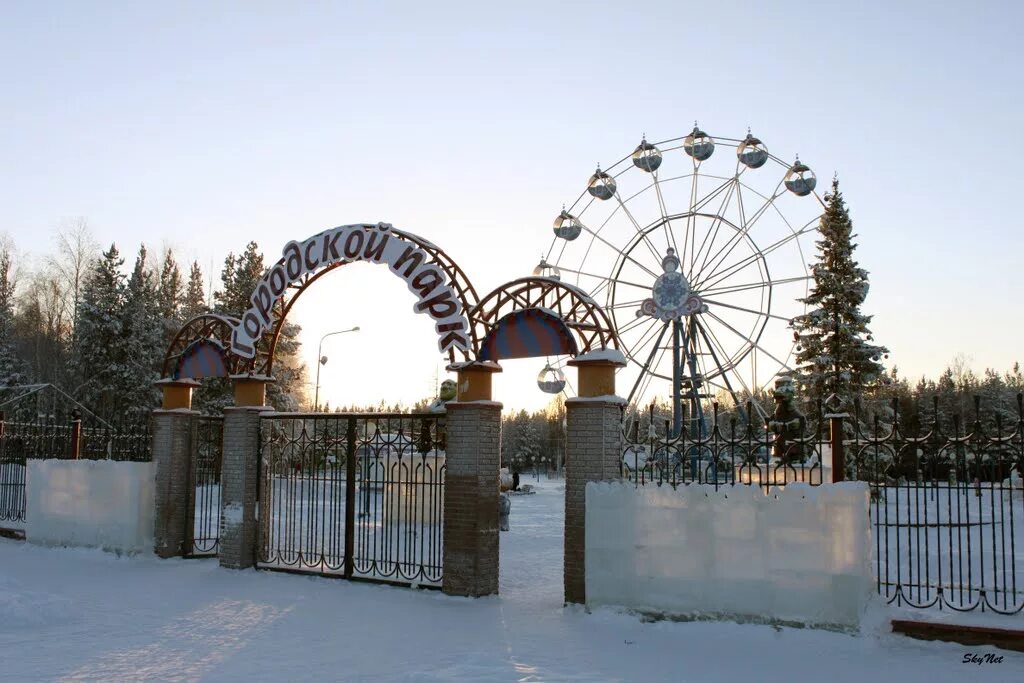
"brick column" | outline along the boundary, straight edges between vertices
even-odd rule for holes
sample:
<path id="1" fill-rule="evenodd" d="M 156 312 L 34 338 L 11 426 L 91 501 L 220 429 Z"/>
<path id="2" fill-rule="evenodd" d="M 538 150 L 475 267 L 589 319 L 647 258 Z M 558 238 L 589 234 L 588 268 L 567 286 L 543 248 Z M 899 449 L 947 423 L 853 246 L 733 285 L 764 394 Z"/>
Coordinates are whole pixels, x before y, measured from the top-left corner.
<path id="1" fill-rule="evenodd" d="M 616 369 L 625 365 L 625 358 L 617 350 L 602 350 L 578 357 L 569 363 L 579 368 L 578 387 L 581 396 L 566 400 L 565 501 L 564 561 L 564 598 L 566 603 L 585 603 L 585 528 L 586 516 L 585 495 L 587 482 L 619 479 L 623 445 L 621 426 L 623 400 L 615 395 L 614 373 Z"/>
<path id="2" fill-rule="evenodd" d="M 194 510 L 190 504 L 192 498 L 190 487 L 194 485 L 191 479 L 193 450 L 198 413 L 186 409 L 168 410 L 159 409 L 153 411 L 153 459 L 156 471 L 155 480 L 154 552 L 163 558 L 187 555 L 191 550 L 194 519 Z"/>
<path id="3" fill-rule="evenodd" d="M 231 568 L 242 569 L 254 566 L 257 535 L 256 513 L 258 478 L 259 423 L 260 414 L 269 409 L 259 406 L 225 408 L 224 415 L 221 484 L 222 507 L 220 525 L 220 566 Z"/>
<path id="4" fill-rule="evenodd" d="M 459 366 L 459 401 L 447 403 L 446 430 L 447 435 L 443 541 L 443 591 L 448 594 L 475 597 L 498 593 L 499 561 L 499 489 L 501 404 L 490 401 L 490 375 L 501 370 L 496 364 Z M 475 400 L 466 400 L 471 395 Z"/>

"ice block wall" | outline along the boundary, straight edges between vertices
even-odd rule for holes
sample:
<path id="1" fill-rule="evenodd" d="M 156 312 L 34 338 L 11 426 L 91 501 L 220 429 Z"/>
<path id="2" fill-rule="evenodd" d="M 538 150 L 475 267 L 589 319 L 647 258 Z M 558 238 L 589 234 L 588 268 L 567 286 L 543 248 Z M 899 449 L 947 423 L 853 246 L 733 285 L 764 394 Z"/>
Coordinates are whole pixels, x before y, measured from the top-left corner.
<path id="1" fill-rule="evenodd" d="M 724 618 L 857 628 L 873 584 L 867 483 L 847 482 L 817 486 L 795 483 L 766 493 L 763 487 L 738 485 L 715 488 L 707 485 L 636 487 L 628 482 L 589 483 L 586 492 L 586 593 L 588 605 L 615 605 L 671 616 Z"/>
<path id="2" fill-rule="evenodd" d="M 122 552 L 151 552 L 153 548 L 154 514 L 154 463 L 81 460 L 33 460 L 29 459 L 26 486 L 26 541 L 49 545 L 95 547 Z"/>

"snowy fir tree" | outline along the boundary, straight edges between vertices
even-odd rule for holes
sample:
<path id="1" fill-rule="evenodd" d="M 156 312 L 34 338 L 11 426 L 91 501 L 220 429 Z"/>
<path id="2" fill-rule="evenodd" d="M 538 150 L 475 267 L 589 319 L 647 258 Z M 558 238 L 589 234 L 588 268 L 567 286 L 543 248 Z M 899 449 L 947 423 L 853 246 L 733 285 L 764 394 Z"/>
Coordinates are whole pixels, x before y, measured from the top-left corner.
<path id="1" fill-rule="evenodd" d="M 159 368 L 166 345 L 161 307 L 163 298 L 155 281 L 155 274 L 148 268 L 146 247 L 142 245 L 140 249 L 131 275 L 126 285 L 124 303 L 121 314 L 120 370 L 118 374 L 120 400 L 124 401 L 123 409 L 150 410 L 160 397 L 155 383 L 159 376 Z"/>
<path id="2" fill-rule="evenodd" d="M 15 287 L 12 255 L 8 249 L 4 248 L 0 251 L 0 387 L 12 386 L 25 383 L 28 378 L 28 365 L 18 356 L 15 334 Z"/>
<path id="3" fill-rule="evenodd" d="M 805 397 L 812 403 L 835 394 L 849 408 L 853 398 L 876 386 L 884 377 L 884 369 L 880 361 L 888 354 L 887 348 L 871 343 L 873 338 L 868 327 L 872 317 L 860 311 L 869 289 L 868 272 L 859 266 L 853 256 L 856 246 L 853 242 L 852 222 L 839 187 L 838 179 L 834 179 L 831 192 L 825 195 L 826 208 L 819 225 L 821 239 L 817 241 L 818 261 L 812 267 L 814 283 L 809 296 L 802 300 L 811 310 L 793 320 L 797 345 L 795 378 Z"/>
<path id="4" fill-rule="evenodd" d="M 78 385 L 76 393 L 80 401 L 98 409 L 105 407 L 112 413 L 119 378 L 123 370 L 121 366 L 122 310 L 124 304 L 126 283 L 121 268 L 124 262 L 114 244 L 95 262 L 84 278 L 77 314 L 72 362 L 74 380 Z"/>
<path id="5" fill-rule="evenodd" d="M 181 318 L 184 322 L 208 311 L 206 300 L 205 289 L 203 282 L 203 275 L 198 262 L 193 262 L 181 304 Z"/>
<path id="6" fill-rule="evenodd" d="M 250 298 L 258 282 L 266 270 L 263 257 L 256 242 L 249 242 L 240 256 L 230 253 L 226 259 L 221 274 L 222 289 L 214 294 L 215 312 L 238 317 L 250 306 Z M 267 401 L 278 410 L 293 411 L 299 408 L 304 369 L 298 356 L 300 344 L 298 338 L 301 328 L 297 325 L 285 322 L 275 351 L 274 368 L 274 382 L 267 386 Z M 204 412 L 219 412 L 233 401 L 230 385 L 222 381 L 207 381 L 195 394 L 196 407 Z"/>

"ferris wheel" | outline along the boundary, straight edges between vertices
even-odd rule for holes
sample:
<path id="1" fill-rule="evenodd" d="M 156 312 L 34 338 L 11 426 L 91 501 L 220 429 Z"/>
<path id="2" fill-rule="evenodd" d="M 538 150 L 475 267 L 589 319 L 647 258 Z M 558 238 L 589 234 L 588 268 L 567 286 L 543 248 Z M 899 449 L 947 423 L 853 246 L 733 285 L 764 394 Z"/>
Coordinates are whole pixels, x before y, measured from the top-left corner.
<path id="1" fill-rule="evenodd" d="M 672 401 L 675 433 L 682 428 L 682 404 L 690 405 L 690 419 L 704 426 L 703 405 L 710 399 L 726 400 L 739 406 L 792 367 L 795 341 L 790 322 L 806 308 L 799 300 L 807 296 L 812 278 L 808 264 L 824 202 L 815 191 L 816 175 L 797 157 L 788 162 L 768 151 L 766 144 L 750 133 L 739 139 L 707 134 L 696 125 L 688 135 L 652 143 L 644 137 L 632 153 L 592 174 L 580 195 L 554 218 L 554 239 L 533 274 L 575 284 L 603 306 L 617 334 L 619 345 L 630 364 L 620 372 L 619 389 L 631 403 L 642 404 L 661 398 Z M 544 372 L 560 375 L 558 363 L 549 363 Z"/>

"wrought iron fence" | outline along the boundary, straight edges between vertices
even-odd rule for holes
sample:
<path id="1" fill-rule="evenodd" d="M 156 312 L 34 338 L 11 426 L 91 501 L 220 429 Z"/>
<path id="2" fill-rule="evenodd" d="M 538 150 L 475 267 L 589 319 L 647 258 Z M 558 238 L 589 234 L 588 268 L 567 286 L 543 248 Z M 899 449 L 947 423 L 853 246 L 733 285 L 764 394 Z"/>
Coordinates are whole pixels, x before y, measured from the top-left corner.
<path id="1" fill-rule="evenodd" d="M 189 503 L 190 508 L 193 512 L 191 523 L 191 556 L 196 557 L 216 555 L 219 549 L 219 539 L 221 504 L 221 470 L 223 450 L 223 417 L 202 415 L 197 418 L 193 456 L 191 460 L 191 497 Z"/>
<path id="2" fill-rule="evenodd" d="M 942 426 L 936 401 L 929 416 L 914 416 L 914 423 L 931 425 L 915 437 L 907 434 L 898 404 L 894 401 L 886 424 L 877 415 L 866 428 L 858 403 L 853 415 L 834 415 L 811 423 L 803 422 L 799 436 L 788 439 L 783 448 L 769 427 L 733 419 L 723 426 L 717 418 L 703 435 L 693 428 L 673 437 L 667 424 L 635 420 L 626 436 L 621 467 L 623 477 L 637 486 L 706 484 L 715 486 L 760 485 L 769 493 L 772 487 L 799 481 L 814 485 L 845 479 L 865 480 L 869 486 L 877 592 L 889 603 L 902 606 L 1016 614 L 1024 610 L 1024 419 L 1024 397 L 1018 396 L 1017 416 L 1010 420 L 986 413 L 976 399 L 973 422 L 955 418 L 947 429 Z"/>
<path id="3" fill-rule="evenodd" d="M 442 534 L 445 469 L 443 417 L 433 414 L 270 414 L 261 419 L 260 530 L 258 561 L 261 567 L 428 586 L 439 586 L 442 575 Z"/>
<path id="4" fill-rule="evenodd" d="M 1019 394 L 1016 419 L 1006 420 L 997 415 L 986 416 L 976 399 L 973 422 L 956 418 L 949 429 L 942 428 L 936 401 L 927 428 L 916 436 L 906 434 L 898 404 L 893 402 L 891 426 L 876 418 L 872 427 L 864 429 L 858 411 L 848 426 L 849 471 L 854 477 L 870 482 L 878 591 L 888 602 L 901 606 L 1015 614 L 1024 610 L 1024 482 L 1024 408 Z"/>
<path id="5" fill-rule="evenodd" d="M 652 485 L 677 487 L 692 484 L 707 484 L 716 487 L 738 485 L 757 485 L 768 489 L 794 482 L 805 482 L 816 486 L 823 481 L 823 452 L 828 450 L 828 436 L 822 429 L 822 419 L 811 424 L 802 419 L 798 435 L 780 440 L 764 423 L 757 424 L 746 416 L 753 414 L 749 405 L 744 414 L 735 414 L 727 421 L 720 419 L 716 403 L 713 407 L 713 418 L 707 427 L 696 427 L 690 424 L 678 434 L 672 434 L 669 421 L 658 422 L 652 408 L 646 419 L 634 419 L 624 435 L 625 446 L 620 466 L 623 478 L 639 486 Z M 771 458 L 773 451 L 783 456 Z"/>
<path id="6" fill-rule="evenodd" d="M 68 422 L 60 422 L 44 417 L 29 421 L 6 421 L 0 413 L 0 527 L 20 529 L 24 525 L 26 504 L 26 472 L 28 459 L 102 459 L 148 461 L 152 457 L 150 428 L 148 415 L 140 420 L 125 419 L 115 422 L 95 420 L 90 423 L 77 417 Z"/>

